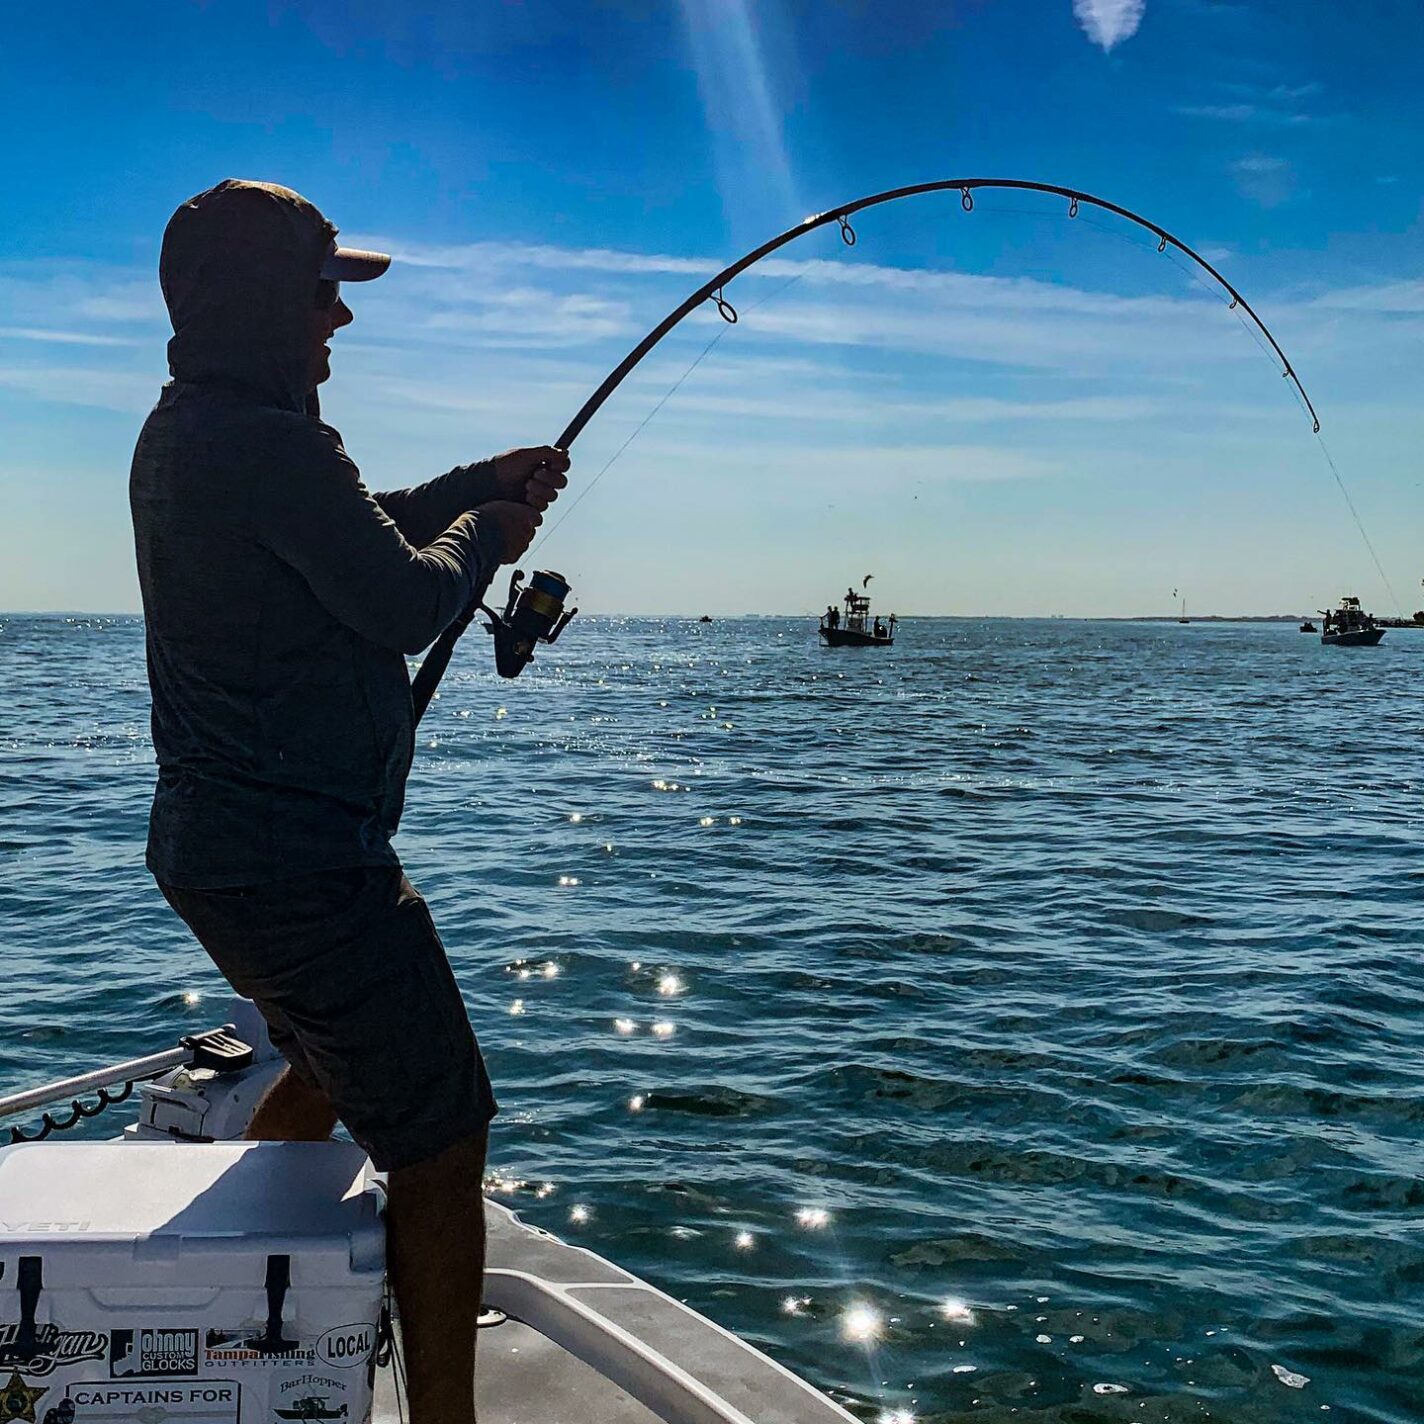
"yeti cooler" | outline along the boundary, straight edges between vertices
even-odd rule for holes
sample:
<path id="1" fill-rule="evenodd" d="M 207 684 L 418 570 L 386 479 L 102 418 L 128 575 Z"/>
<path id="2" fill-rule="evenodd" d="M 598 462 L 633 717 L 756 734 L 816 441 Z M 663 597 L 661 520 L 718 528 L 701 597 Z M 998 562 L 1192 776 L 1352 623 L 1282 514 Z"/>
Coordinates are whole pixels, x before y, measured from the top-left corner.
<path id="1" fill-rule="evenodd" d="M 384 1278 L 384 1237 L 377 1194 L 365 1184 L 366 1158 L 362 1150 L 344 1143 L 64 1144 L 45 1142 L 0 1149 L 0 1420 L 60 1424 L 126 1420 L 149 1424 L 274 1424 L 278 1421 L 337 1421 L 362 1424 L 369 1418 Z"/>

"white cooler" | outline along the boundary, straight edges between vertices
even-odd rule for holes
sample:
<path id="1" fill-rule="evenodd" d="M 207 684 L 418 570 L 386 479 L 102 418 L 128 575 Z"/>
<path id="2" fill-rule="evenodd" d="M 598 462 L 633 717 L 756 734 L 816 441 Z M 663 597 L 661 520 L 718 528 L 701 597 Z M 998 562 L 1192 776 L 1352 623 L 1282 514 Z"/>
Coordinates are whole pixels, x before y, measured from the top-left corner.
<path id="1" fill-rule="evenodd" d="M 384 1281 L 384 1235 L 378 1193 L 367 1184 L 365 1153 L 344 1143 L 66 1144 L 48 1142 L 0 1148 L 0 1424 L 60 1424 L 128 1420 L 146 1424 L 256 1424 L 332 1420 L 362 1424 L 369 1418 Z"/>

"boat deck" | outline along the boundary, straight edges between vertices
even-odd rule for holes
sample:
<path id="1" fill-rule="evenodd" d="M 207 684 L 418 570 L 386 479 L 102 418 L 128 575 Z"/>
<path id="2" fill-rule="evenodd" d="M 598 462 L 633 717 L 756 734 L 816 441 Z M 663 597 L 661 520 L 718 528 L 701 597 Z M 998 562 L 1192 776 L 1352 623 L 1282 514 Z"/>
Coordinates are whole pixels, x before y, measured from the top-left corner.
<path id="1" fill-rule="evenodd" d="M 628 1394 L 529 1327 L 511 1319 L 500 1325 L 480 1332 L 477 1375 L 477 1411 L 481 1424 L 606 1424 L 658 1424 L 658 1417 Z M 372 1424 L 399 1424 L 401 1418 L 390 1368 L 377 1372 Z"/>
<path id="2" fill-rule="evenodd" d="M 744 1341 L 599 1256 L 522 1222 L 505 1207 L 487 1202 L 488 1241 L 485 1302 L 509 1317 L 480 1331 L 475 1374 L 480 1424 L 653 1424 L 657 1419 L 687 1424 L 850 1424 L 854 1416 Z M 400 1417 L 390 1369 L 377 1373 L 373 1424 L 395 1424 Z"/>

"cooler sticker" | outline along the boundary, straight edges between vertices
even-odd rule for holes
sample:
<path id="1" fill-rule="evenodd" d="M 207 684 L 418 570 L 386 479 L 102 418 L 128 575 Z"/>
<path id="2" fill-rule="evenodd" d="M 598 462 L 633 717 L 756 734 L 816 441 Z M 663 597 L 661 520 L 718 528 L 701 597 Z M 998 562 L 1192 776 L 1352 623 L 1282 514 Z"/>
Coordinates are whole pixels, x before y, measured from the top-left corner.
<path id="1" fill-rule="evenodd" d="M 235 1383 L 212 1381 L 142 1383 L 130 1384 L 105 1381 L 69 1384 L 64 1401 L 83 1424 L 93 1421 L 139 1421 L 143 1424 L 163 1424 L 170 1420 L 183 1424 L 239 1424 L 240 1386 Z"/>
<path id="2" fill-rule="evenodd" d="M 108 1354 L 108 1333 L 88 1330 L 60 1331 L 53 1323 L 36 1326 L 36 1349 L 32 1355 L 22 1359 L 17 1352 L 17 1341 L 20 1328 L 18 1323 L 0 1323 L 0 1368 L 23 1369 L 26 1374 L 48 1376 L 57 1368 L 84 1361 L 102 1359 Z M 7 1417 L 0 1413 L 0 1424 Z"/>
<path id="3" fill-rule="evenodd" d="M 314 1364 L 316 1352 L 311 1345 L 301 1345 L 291 1341 L 292 1348 L 280 1351 L 265 1351 L 258 1348 L 265 1335 L 265 1327 L 253 1325 L 232 1329 L 208 1328 L 205 1337 L 204 1360 L 206 1364 L 219 1366 L 281 1364 Z"/>
<path id="4" fill-rule="evenodd" d="M 274 1419 L 284 1421 L 322 1421 L 346 1419 L 348 1415 L 348 1405 L 342 1397 L 346 1391 L 345 1381 L 314 1374 L 307 1374 L 284 1382 L 280 1385 L 278 1402 L 274 1408 Z"/>
<path id="5" fill-rule="evenodd" d="M 368 1321 L 339 1327 L 329 1330 L 319 1337 L 316 1343 L 316 1353 L 321 1362 L 334 1367 L 355 1367 L 367 1363 L 376 1346 L 376 1327 Z"/>
<path id="6" fill-rule="evenodd" d="M 27 1424 L 36 1424 L 36 1403 L 48 1390 L 48 1386 L 31 1387 L 18 1371 L 14 1370 L 7 1381 L 0 1385 L 0 1424 L 7 1424 L 11 1421 L 23 1421 Z"/>
<path id="7" fill-rule="evenodd" d="M 140 1328 L 110 1331 L 110 1373 L 114 1378 L 197 1375 L 199 1363 L 199 1332 L 196 1328 L 184 1329 Z"/>

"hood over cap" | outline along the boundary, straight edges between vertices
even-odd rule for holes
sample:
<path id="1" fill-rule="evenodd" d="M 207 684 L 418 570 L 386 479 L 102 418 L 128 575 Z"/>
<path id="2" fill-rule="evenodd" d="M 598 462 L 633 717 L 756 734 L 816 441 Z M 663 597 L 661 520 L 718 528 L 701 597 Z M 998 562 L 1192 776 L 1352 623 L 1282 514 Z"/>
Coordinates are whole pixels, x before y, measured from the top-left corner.
<path id="1" fill-rule="evenodd" d="M 160 261 L 160 282 L 175 333 L 168 345 L 169 369 L 175 381 L 228 388 L 268 405 L 299 412 L 309 410 L 307 390 L 310 323 L 320 272 L 338 231 L 314 205 L 290 189 L 271 183 L 229 179 L 185 202 L 174 214 L 165 230 Z"/>

